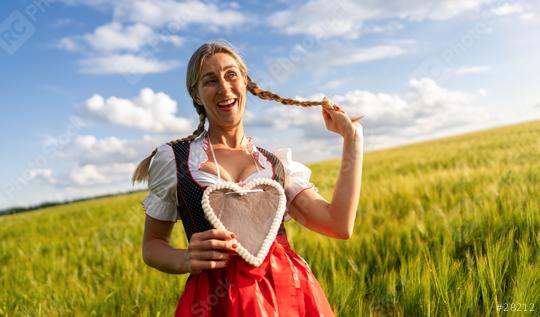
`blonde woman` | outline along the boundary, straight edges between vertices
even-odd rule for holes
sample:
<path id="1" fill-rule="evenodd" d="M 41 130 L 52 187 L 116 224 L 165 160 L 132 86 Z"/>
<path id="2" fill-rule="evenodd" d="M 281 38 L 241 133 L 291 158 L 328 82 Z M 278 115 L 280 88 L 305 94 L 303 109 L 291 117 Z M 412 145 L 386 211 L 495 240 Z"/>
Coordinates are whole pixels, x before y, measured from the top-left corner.
<path id="1" fill-rule="evenodd" d="M 327 129 L 343 137 L 342 164 L 331 202 L 326 201 L 309 181 L 311 171 L 304 165 L 292 160 L 290 149 L 282 149 L 273 153 L 256 146 L 253 138 L 245 135 L 243 123 L 247 91 L 263 99 L 276 101 L 286 105 L 309 106 L 323 105 L 321 101 L 300 101 L 284 98 L 259 88 L 248 75 L 248 69 L 240 56 L 230 45 L 215 42 L 203 44 L 192 56 L 187 67 L 186 85 L 200 120 L 198 128 L 190 136 L 161 145 L 139 164 L 133 176 L 133 181 L 148 181 L 149 194 L 143 203 L 146 214 L 143 242 L 143 258 L 146 264 L 163 272 L 175 274 L 191 273 L 176 308 L 176 316 L 333 316 L 333 312 L 323 291 L 306 262 L 290 248 L 283 224 L 263 263 L 256 268 L 248 264 L 233 251 L 237 248 L 234 232 L 214 229 L 205 218 L 201 205 L 203 190 L 221 179 L 242 184 L 258 178 L 272 178 L 284 187 L 287 199 L 287 215 L 311 230 L 336 239 L 348 239 L 352 234 L 360 194 L 363 147 L 362 127 L 336 105 L 329 106 L 325 100 L 321 111 Z M 181 219 L 189 244 L 187 249 L 173 249 L 169 243 L 170 234 L 177 219 Z M 208 119 L 208 131 L 204 128 Z"/>

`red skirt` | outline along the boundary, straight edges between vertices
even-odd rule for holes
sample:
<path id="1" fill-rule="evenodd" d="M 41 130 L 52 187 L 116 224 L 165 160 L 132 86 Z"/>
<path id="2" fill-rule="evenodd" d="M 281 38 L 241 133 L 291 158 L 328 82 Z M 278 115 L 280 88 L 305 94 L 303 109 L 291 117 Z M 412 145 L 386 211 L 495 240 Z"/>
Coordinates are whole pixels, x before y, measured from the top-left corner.
<path id="1" fill-rule="evenodd" d="M 251 266 L 235 253 L 230 256 L 226 269 L 203 270 L 200 274 L 189 276 L 183 293 L 179 300 L 176 310 L 175 316 L 247 316 L 251 317 L 274 316 L 335 316 L 323 291 L 312 272 L 307 263 L 290 248 L 286 235 L 278 235 L 263 263 L 258 267 Z"/>

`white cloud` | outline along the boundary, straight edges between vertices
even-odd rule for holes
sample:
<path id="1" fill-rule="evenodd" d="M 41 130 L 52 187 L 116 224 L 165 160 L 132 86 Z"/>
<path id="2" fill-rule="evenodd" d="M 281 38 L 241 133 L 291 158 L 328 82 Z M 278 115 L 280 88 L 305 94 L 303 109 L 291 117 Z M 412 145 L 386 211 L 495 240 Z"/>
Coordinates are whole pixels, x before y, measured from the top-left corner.
<path id="1" fill-rule="evenodd" d="M 312 107 L 308 108 L 289 106 L 270 107 L 262 113 L 255 113 L 245 118 L 246 125 L 257 126 L 270 126 L 277 129 L 287 129 L 291 127 L 301 127 L 313 124 L 319 124 L 321 121 L 320 107 Z M 313 101 L 317 99 L 309 99 Z"/>
<path id="2" fill-rule="evenodd" d="M 443 1 L 432 1 L 428 4 L 423 0 L 406 1 L 400 0 L 394 0 L 391 7 L 385 6 L 387 14 L 392 14 L 394 11 L 396 15 L 418 21 L 427 20 L 447 20 L 466 13 L 479 11 L 483 5 L 492 2 L 492 0 L 465 0 Z"/>
<path id="3" fill-rule="evenodd" d="M 376 120 L 380 120 L 391 114 L 403 114 L 409 107 L 405 99 L 398 95 L 379 93 L 373 93 L 368 91 L 356 90 L 348 92 L 342 96 L 333 96 L 332 101 L 342 106 L 351 116 L 366 115 L 366 119 Z"/>
<path id="4" fill-rule="evenodd" d="M 335 79 L 337 80 L 332 80 L 327 82 L 322 85 L 323 88 L 330 89 L 336 88 L 340 86 L 345 84 L 346 82 L 350 80 L 351 79 Z"/>
<path id="5" fill-rule="evenodd" d="M 57 176 L 53 176 L 53 172 L 49 169 L 34 170 L 30 174 L 30 179 L 59 188 L 64 193 L 70 188 L 75 189 L 90 186 L 115 186 L 124 183 L 124 190 L 131 181 L 132 174 L 137 164 L 146 157 L 158 146 L 167 142 L 182 137 L 175 134 L 161 134 L 157 135 L 145 135 L 139 139 L 122 139 L 112 136 L 99 139 L 93 135 L 79 135 L 69 141 L 64 147 L 62 152 L 58 154 L 57 158 L 70 163 L 71 168 L 64 172 L 60 172 Z"/>
<path id="6" fill-rule="evenodd" d="M 113 51 L 125 49 L 132 51 L 137 51 L 149 41 L 154 35 L 152 29 L 142 24 L 137 24 L 127 27 L 123 27 L 120 23 L 114 22 L 109 24 L 98 27 L 93 34 L 88 34 L 84 36 L 88 43 L 96 50 Z"/>
<path id="7" fill-rule="evenodd" d="M 327 159 L 333 159 L 339 157 L 341 153 L 341 150 L 339 137 L 331 132 L 326 132 L 329 137 L 323 138 L 310 137 L 308 136 L 303 138 L 300 142 L 295 138 L 280 137 L 264 138 L 256 138 L 257 145 L 273 152 L 278 149 L 288 148 L 292 149 L 292 160 L 305 163 L 318 162 Z"/>
<path id="8" fill-rule="evenodd" d="M 338 45 L 331 44 L 320 47 L 322 48 L 316 51 L 311 50 L 307 50 L 301 45 L 295 45 L 288 56 L 275 58 L 267 61 L 266 71 L 275 81 L 285 81 L 290 74 L 302 69 L 308 69 L 312 72 L 318 70 L 323 70 L 325 66 L 346 66 L 361 63 L 374 62 L 372 61 L 394 58 L 404 54 L 408 51 L 400 46 L 392 45 L 382 45 L 370 47 L 355 47 L 351 45 L 340 44 Z M 320 65 L 315 70 L 312 65 Z"/>
<path id="9" fill-rule="evenodd" d="M 492 12 L 499 16 L 503 16 L 520 13 L 524 11 L 521 5 L 517 3 L 506 3 L 502 5 L 492 9 Z"/>
<path id="10" fill-rule="evenodd" d="M 323 39 L 338 36 L 344 36 L 348 38 L 357 38 L 360 34 L 362 23 L 365 20 L 376 17 L 376 12 L 368 9 L 360 8 L 349 1 L 330 2 L 321 0 L 316 0 L 307 2 L 303 5 L 274 13 L 267 19 L 268 24 L 278 29 L 287 34 L 306 34 L 316 38 Z M 296 17 L 305 17 L 300 19 Z"/>
<path id="11" fill-rule="evenodd" d="M 57 43 L 57 47 L 70 51 L 78 51 L 85 54 L 84 58 L 78 61 L 81 73 L 94 74 L 107 74 L 138 75 L 164 72 L 179 66 L 178 61 L 160 60 L 155 56 L 161 44 L 167 43 L 177 46 L 183 45 L 184 39 L 176 34 L 180 31 L 185 30 L 193 32 L 192 26 L 199 26 L 202 34 L 206 31 L 219 32 L 247 24 L 251 19 L 237 10 L 238 4 L 220 6 L 214 3 L 191 1 L 158 0 L 154 1 L 145 0 L 133 1 L 122 0 L 111 2 L 96 0 L 62 0 L 69 5 L 87 5 L 105 12 L 113 12 L 112 21 L 97 28 L 93 33 L 64 37 Z"/>
<path id="12" fill-rule="evenodd" d="M 80 49 L 80 48 L 75 39 L 67 37 L 64 37 L 58 42 L 57 47 L 69 51 L 76 51 Z"/>
<path id="13" fill-rule="evenodd" d="M 87 185 L 99 183 L 105 183 L 108 179 L 101 173 L 100 173 L 95 165 L 84 165 L 86 166 L 77 167 L 73 168 L 70 174 L 70 179 L 77 185 Z"/>
<path id="14" fill-rule="evenodd" d="M 527 12 L 529 13 L 525 13 L 521 15 L 520 14 L 520 19 L 524 22 L 528 22 L 534 19 L 535 18 L 535 14 L 531 12 Z"/>
<path id="15" fill-rule="evenodd" d="M 156 44 L 159 42 L 166 42 L 178 45 L 182 44 L 182 39 L 177 36 L 166 36 L 157 34 L 149 27 L 140 23 L 125 27 L 121 24 L 117 22 L 112 22 L 112 23 L 101 26 L 96 29 L 93 34 L 89 34 L 85 35 L 85 39 L 95 50 L 112 51 L 123 50 L 138 51 L 145 46 Z"/>
<path id="16" fill-rule="evenodd" d="M 274 13 L 267 20 L 268 24 L 288 34 L 305 34 L 320 39 L 325 39 L 335 37 L 342 37 L 350 39 L 356 38 L 363 32 L 370 31 L 370 28 L 364 28 L 365 22 L 387 19 L 422 20 L 446 20 L 464 13 L 479 10 L 484 3 L 490 2 L 490 0 L 467 0 L 445 1 L 432 1 L 428 4 L 422 0 L 407 1 L 399 0 L 386 1 L 383 5 L 375 1 L 370 2 L 349 0 L 330 2 L 322 0 L 311 0 L 301 5 Z M 394 25 L 393 30 L 397 30 Z"/>
<path id="17" fill-rule="evenodd" d="M 102 139 L 98 139 L 92 135 L 82 135 L 75 138 L 73 146 L 71 149 L 74 153 L 79 155 L 79 162 L 82 164 L 96 163 L 105 164 L 112 162 L 130 162 L 140 158 L 138 151 L 125 140 L 120 139 L 116 137 L 109 137 Z"/>
<path id="18" fill-rule="evenodd" d="M 73 167 L 68 176 L 69 181 L 65 186 L 90 186 L 104 184 L 110 184 L 120 182 L 128 183 L 131 176 L 136 167 L 135 164 L 130 163 L 124 164 L 113 163 L 99 166 L 91 164 Z"/>
<path id="19" fill-rule="evenodd" d="M 141 139 L 122 139 L 114 136 L 106 137 L 100 139 L 93 135 L 79 135 L 66 144 L 62 152 L 59 156 L 77 164 L 81 166 L 90 164 L 97 165 L 116 163 L 130 163 L 137 162 L 147 155 L 158 145 L 180 137 L 175 133 L 173 134 L 144 135 Z"/>
<path id="20" fill-rule="evenodd" d="M 180 46 L 184 41 L 181 37 L 174 35 L 165 35 L 157 33 L 151 28 L 141 23 L 137 23 L 129 26 L 125 26 L 118 22 L 113 22 L 99 27 L 92 33 L 74 37 L 65 37 L 61 39 L 58 46 L 70 51 L 79 50 L 90 50 L 96 52 L 113 52 L 124 51 L 137 52 L 147 47 L 156 47 L 161 43 L 170 43 L 176 46 Z"/>
<path id="21" fill-rule="evenodd" d="M 54 185 L 59 183 L 59 180 L 54 177 L 53 176 L 52 170 L 48 169 L 34 169 L 30 171 L 29 172 L 29 179 L 31 180 L 35 180 L 41 183 L 49 184 L 50 185 Z"/>
<path id="22" fill-rule="evenodd" d="M 177 117 L 175 115 L 177 111 L 177 103 L 166 94 L 162 92 L 155 93 L 150 88 L 145 88 L 140 91 L 139 95 L 131 99 L 124 99 L 113 96 L 106 99 L 97 94 L 86 100 L 83 107 L 85 114 L 90 117 L 120 126 L 135 128 L 147 131 L 167 133 L 184 133 L 192 129 L 191 121 L 185 118 Z"/>
<path id="23" fill-rule="evenodd" d="M 469 126 L 487 119 L 488 114 L 478 109 L 479 96 L 466 92 L 448 90 L 439 86 L 430 78 L 410 79 L 408 91 L 403 96 L 380 94 L 376 95 L 364 92 L 354 92 L 341 97 L 334 98 L 336 102 L 343 103 L 346 110 L 353 115 L 366 114 L 365 123 L 369 128 L 370 134 L 398 139 L 403 138 L 415 138 L 421 136 L 428 136 L 452 128 Z"/>
<path id="24" fill-rule="evenodd" d="M 102 11 L 113 12 L 113 20 L 122 22 L 142 23 L 154 27 L 166 27 L 172 30 L 184 29 L 195 24 L 206 28 L 209 30 L 218 31 L 224 28 L 230 28 L 242 25 L 248 22 L 249 18 L 239 10 L 241 6 L 237 3 L 225 3 L 218 5 L 211 2 L 203 2 L 191 0 L 186 1 L 164 0 L 140 0 L 136 1 L 122 0 L 113 1 L 97 0 L 61 0 L 68 5 L 86 5 Z"/>
<path id="25" fill-rule="evenodd" d="M 159 60 L 152 56 L 151 51 L 156 51 L 162 43 L 169 43 L 175 46 L 179 46 L 183 44 L 184 39 L 176 35 L 168 35 L 157 33 L 151 28 L 141 23 L 125 26 L 117 22 L 113 22 L 99 27 L 92 33 L 79 36 L 65 37 L 58 42 L 57 47 L 70 51 L 84 52 L 86 57 L 78 61 L 80 72 L 90 74 L 107 74 L 138 75 L 168 71 L 179 66 L 179 62 L 172 60 Z"/>
<path id="26" fill-rule="evenodd" d="M 386 24 L 376 25 L 369 27 L 365 27 L 363 31 L 363 32 L 368 33 L 393 33 L 397 31 L 401 30 L 404 28 L 403 24 L 396 22 L 391 22 Z"/>
<path id="27" fill-rule="evenodd" d="M 138 56 L 130 54 L 125 54 L 121 55 L 115 54 L 104 56 L 87 58 L 79 61 L 80 69 L 81 73 L 96 74 L 112 74 L 135 75 L 164 72 L 175 68 L 179 66 L 179 62 L 175 61 L 161 61 L 146 57 Z"/>
<path id="28" fill-rule="evenodd" d="M 334 57 L 327 60 L 329 64 L 334 65 L 348 65 L 373 61 L 383 59 L 391 58 L 399 56 L 405 53 L 405 51 L 403 48 L 396 46 L 374 46 L 376 47 L 362 48 L 357 48 L 349 51 L 345 50 L 338 50 L 339 53 L 333 55 Z"/>
<path id="29" fill-rule="evenodd" d="M 120 1 L 115 3 L 114 16 L 116 20 L 135 22 L 142 23 L 156 27 L 167 27 L 170 29 L 182 29 L 192 24 L 197 24 L 214 31 L 217 31 L 224 28 L 232 28 L 244 24 L 248 22 L 248 18 L 240 12 L 230 8 L 220 8 L 215 4 L 196 1 L 187 1 L 179 2 L 171 0 L 161 0 L 155 1 L 143 0 L 137 1 Z"/>
<path id="30" fill-rule="evenodd" d="M 486 72 L 490 70 L 490 67 L 486 66 L 464 66 L 457 68 L 455 71 L 456 74 L 466 74 L 477 73 Z"/>

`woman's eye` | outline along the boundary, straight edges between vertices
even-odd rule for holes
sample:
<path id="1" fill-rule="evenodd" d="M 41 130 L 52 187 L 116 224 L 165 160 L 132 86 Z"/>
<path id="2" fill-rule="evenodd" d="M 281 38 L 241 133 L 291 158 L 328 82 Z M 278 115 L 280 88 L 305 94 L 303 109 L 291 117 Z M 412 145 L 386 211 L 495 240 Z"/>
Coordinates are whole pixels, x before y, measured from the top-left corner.
<path id="1" fill-rule="evenodd" d="M 205 84 L 209 84 L 214 83 L 218 80 L 214 79 L 211 79 L 206 81 L 205 80 Z"/>
<path id="2" fill-rule="evenodd" d="M 230 72 L 228 73 L 229 77 L 233 78 L 237 76 L 236 72 Z"/>

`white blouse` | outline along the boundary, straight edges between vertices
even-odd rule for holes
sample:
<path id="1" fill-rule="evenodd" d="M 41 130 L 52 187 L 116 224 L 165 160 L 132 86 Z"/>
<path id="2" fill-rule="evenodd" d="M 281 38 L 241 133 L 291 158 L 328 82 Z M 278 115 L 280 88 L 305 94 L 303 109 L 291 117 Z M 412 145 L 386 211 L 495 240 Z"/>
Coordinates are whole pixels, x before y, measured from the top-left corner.
<path id="1" fill-rule="evenodd" d="M 159 220 L 176 222 L 178 218 L 177 211 L 177 185 L 176 162 L 172 147 L 166 144 L 160 145 L 150 163 L 148 186 L 149 194 L 144 200 L 142 204 L 147 215 Z M 282 148 L 272 152 L 283 164 L 285 176 L 285 192 L 287 200 L 287 209 L 296 196 L 305 189 L 312 188 L 317 191 L 316 187 L 310 182 L 311 170 L 303 164 L 292 160 L 291 148 Z M 218 181 L 217 175 L 198 169 L 209 159 L 206 151 L 208 144 L 207 131 L 205 131 L 191 142 L 188 160 L 188 167 L 194 180 L 202 187 L 211 185 Z M 253 143 L 253 137 L 247 137 L 248 144 L 253 154 L 254 159 L 260 163 L 259 171 L 252 174 L 238 184 L 243 184 L 258 178 L 272 178 L 273 172 L 271 163 L 257 148 Z M 291 216 L 287 214 L 285 220 L 289 220 Z"/>

